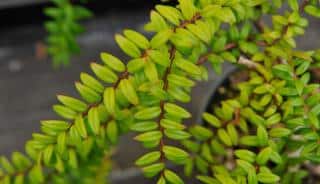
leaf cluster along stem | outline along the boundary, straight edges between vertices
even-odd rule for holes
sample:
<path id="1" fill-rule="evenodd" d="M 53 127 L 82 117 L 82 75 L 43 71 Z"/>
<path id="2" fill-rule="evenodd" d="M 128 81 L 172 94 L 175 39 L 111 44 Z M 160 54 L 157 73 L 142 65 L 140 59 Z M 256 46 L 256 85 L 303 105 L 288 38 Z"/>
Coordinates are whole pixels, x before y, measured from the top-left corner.
<path id="1" fill-rule="evenodd" d="M 205 54 L 200 57 L 199 58 L 196 63 L 198 65 L 203 65 L 206 61 L 207 63 L 208 59 L 209 55 L 213 53 L 214 52 L 210 51 L 209 52 Z M 232 43 L 234 42 L 230 43 L 229 43 L 225 45 L 224 50 L 224 51 L 228 51 L 232 49 L 237 48 L 237 43 Z"/>
<path id="2" fill-rule="evenodd" d="M 169 66 L 166 70 L 162 80 L 164 81 L 163 90 L 166 91 L 168 90 L 168 86 L 169 84 L 168 79 L 168 75 L 170 74 L 173 64 L 175 57 L 176 52 L 176 48 L 173 46 L 172 46 L 169 52 L 170 58 L 169 56 L 170 62 Z M 164 104 L 165 106 L 165 102 L 166 101 L 162 100 L 160 102 L 160 109 L 161 111 L 159 116 L 158 125 L 162 134 L 164 137 L 164 129 L 161 124 L 161 120 L 164 119 L 165 115 Z M 163 150 L 164 144 L 165 146 L 164 139 L 163 137 L 160 140 L 160 145 L 159 143 L 160 149 L 159 147 L 161 154 L 160 159 L 164 164 L 165 160 L 165 155 Z"/>
<path id="3" fill-rule="evenodd" d="M 164 107 L 165 103 L 165 100 L 161 100 L 160 103 L 160 113 L 158 121 L 158 125 L 161 133 L 162 135 L 162 139 L 161 137 L 159 147 L 160 151 L 160 155 L 161 153 L 160 159 L 163 164 L 165 164 L 165 154 L 163 150 L 164 146 L 165 146 L 164 137 L 164 127 L 162 127 L 161 122 L 161 120 L 165 118 L 165 111 Z M 171 72 L 174 62 L 175 57 L 177 50 L 175 46 L 173 44 L 169 50 L 169 58 L 170 62 L 168 67 L 166 69 L 164 75 L 162 79 L 164 83 L 163 85 L 163 89 L 166 93 L 170 85 L 169 84 L 168 77 Z M 174 28 L 173 31 L 175 32 L 177 28 L 185 28 L 188 24 L 192 24 L 201 19 L 202 18 L 200 14 L 196 13 L 190 20 L 186 20 L 180 23 L 180 25 Z M 162 170 L 161 173 L 162 177 L 164 174 L 164 170 Z"/>

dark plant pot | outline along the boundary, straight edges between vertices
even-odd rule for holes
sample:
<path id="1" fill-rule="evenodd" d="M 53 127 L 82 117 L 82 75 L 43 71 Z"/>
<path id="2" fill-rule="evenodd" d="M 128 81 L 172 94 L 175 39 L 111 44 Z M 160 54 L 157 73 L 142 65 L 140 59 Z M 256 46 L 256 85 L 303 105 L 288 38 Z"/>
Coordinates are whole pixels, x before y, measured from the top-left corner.
<path id="1" fill-rule="evenodd" d="M 217 91 L 220 86 L 224 85 L 227 80 L 230 76 L 232 74 L 238 69 L 236 66 L 229 63 L 225 63 L 223 67 L 223 70 L 221 74 L 216 74 L 211 72 L 210 75 L 211 75 L 208 82 L 201 83 L 200 85 L 201 89 L 197 89 L 199 87 L 196 87 L 197 92 L 199 94 L 201 94 L 200 99 L 195 99 L 194 96 L 198 95 L 194 93 L 193 92 L 193 97 L 192 101 L 199 100 L 198 104 L 195 108 L 197 109 L 193 109 L 191 110 L 196 111 L 194 118 L 196 118 L 197 119 L 193 119 L 198 123 L 202 123 L 202 114 L 203 112 L 207 112 L 211 107 L 212 103 L 214 100 L 214 98 L 219 98 L 218 94 L 217 96 Z"/>
<path id="2" fill-rule="evenodd" d="M 237 68 L 236 66 L 226 63 L 223 67 L 222 73 L 218 75 L 212 72 L 209 73 L 209 77 L 208 81 L 198 83 L 196 87 L 192 90 L 192 101 L 184 106 L 192 113 L 193 117 L 189 121 L 185 122 L 189 124 L 194 123 L 202 123 L 202 113 L 207 111 L 209 108 L 213 99 L 216 95 L 217 90 L 228 78 Z M 138 168 L 133 167 L 128 169 L 120 170 L 115 170 L 111 172 L 110 179 L 112 184 L 137 184 L 135 183 L 143 184 L 147 184 L 154 183 L 149 179 L 145 179 L 142 174 Z M 184 181 L 188 181 L 187 184 L 193 184 L 198 182 L 193 179 L 188 178 Z M 182 176 L 183 172 L 180 167 L 172 167 Z M 131 157 L 136 158 L 139 156 L 137 155 L 131 155 Z M 120 147 L 119 154 L 122 154 Z M 133 163 L 130 165 L 133 166 Z"/>

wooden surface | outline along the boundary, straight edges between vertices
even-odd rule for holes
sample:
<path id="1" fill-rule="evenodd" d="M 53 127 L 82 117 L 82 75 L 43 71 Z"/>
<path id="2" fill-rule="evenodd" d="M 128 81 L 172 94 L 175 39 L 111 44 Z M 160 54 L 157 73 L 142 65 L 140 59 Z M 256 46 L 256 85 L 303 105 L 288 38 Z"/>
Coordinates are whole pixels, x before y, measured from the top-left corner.
<path id="1" fill-rule="evenodd" d="M 3 154 L 7 155 L 13 151 L 18 150 L 23 150 L 24 142 L 31 137 L 32 132 L 38 131 L 39 127 L 39 121 L 45 119 L 51 119 L 56 117 L 50 107 L 57 102 L 54 94 L 76 95 L 73 83 L 79 79 L 80 72 L 84 71 L 88 71 L 90 62 L 99 60 L 98 56 L 101 51 L 106 51 L 111 52 L 124 59 L 123 53 L 116 46 L 113 38 L 115 33 L 120 31 L 125 28 L 132 28 L 137 30 L 141 30 L 141 26 L 148 20 L 149 10 L 145 9 L 141 9 L 128 12 L 121 12 L 117 11 L 109 12 L 95 19 L 85 23 L 88 31 L 78 39 L 82 47 L 82 54 L 74 58 L 70 67 L 66 69 L 52 70 L 51 63 L 47 60 L 37 60 L 34 53 L 36 44 L 43 39 L 44 31 L 40 25 L 32 25 L 7 29 L 4 28 L 0 30 L 0 117 L 0 155 Z M 115 156 L 116 164 L 116 172 L 113 173 L 114 184 L 145 183 L 152 183 L 142 178 L 125 180 L 124 174 L 131 176 L 137 175 L 136 169 L 129 169 L 132 163 L 143 150 L 139 145 L 131 140 L 131 134 L 122 138 L 120 144 L 117 155 Z M 194 114 L 192 121 L 195 121 L 200 113 L 199 110 L 202 104 L 203 98 L 214 77 L 212 75 L 211 81 L 207 83 L 202 83 L 193 91 L 194 101 L 187 106 Z M 320 46 L 319 31 L 319 20 L 312 21 L 311 28 L 307 31 L 308 36 L 300 39 L 297 43 L 303 48 L 313 48 Z M 119 172 L 125 170 L 125 173 Z"/>

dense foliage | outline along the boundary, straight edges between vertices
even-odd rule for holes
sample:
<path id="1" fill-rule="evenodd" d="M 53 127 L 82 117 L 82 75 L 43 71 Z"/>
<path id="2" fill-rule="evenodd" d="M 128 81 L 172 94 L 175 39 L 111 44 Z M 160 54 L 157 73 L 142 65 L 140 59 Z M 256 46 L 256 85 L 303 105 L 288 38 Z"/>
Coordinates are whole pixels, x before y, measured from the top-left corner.
<path id="1" fill-rule="evenodd" d="M 16 152 L 12 154 L 11 160 L 1 157 L 0 183 L 91 183 L 104 182 L 104 175 L 109 170 L 110 164 L 109 158 L 111 147 L 116 144 L 119 136 L 129 131 L 139 132 L 135 138 L 151 151 L 137 159 L 136 163 L 142 170 L 146 177 L 157 177 L 157 184 L 180 184 L 184 183 L 180 176 L 171 170 L 169 163 L 183 165 L 187 176 L 197 175 L 199 181 L 209 184 L 303 183 L 310 173 L 305 166 L 320 163 L 319 129 L 320 101 L 319 85 L 311 80 L 310 69 L 319 67 L 320 50 L 304 51 L 296 49 L 295 37 L 302 34 L 309 21 L 301 16 L 305 12 L 316 17 L 320 17 L 320 8 L 317 0 L 290 0 L 286 1 L 274 0 L 179 0 L 177 7 L 157 5 L 151 13 L 151 20 L 145 27 L 146 31 L 154 32 L 154 36 L 150 39 L 131 29 L 115 36 L 117 44 L 131 58 L 127 63 L 108 53 L 101 53 L 102 64 L 92 63 L 91 68 L 95 76 L 85 73 L 80 74 L 80 82 L 74 83 L 82 99 L 58 95 L 59 104 L 52 108 L 62 119 L 43 121 L 41 128 L 42 132 L 33 134 L 33 138 L 26 143 L 26 155 Z M 238 93 L 229 99 L 224 100 L 214 106 L 214 112 L 202 114 L 206 124 L 196 124 L 188 127 L 182 122 L 192 115 L 177 103 L 189 103 L 191 90 L 197 81 L 208 79 L 208 73 L 205 63 L 210 63 L 217 73 L 221 72 L 221 64 L 226 61 L 241 65 L 250 70 L 249 79 L 238 84 Z M 262 15 L 271 16 L 272 22 L 269 26 L 261 20 Z M 290 8 L 283 15 L 278 12 L 286 2 Z"/>
<path id="2" fill-rule="evenodd" d="M 65 66 L 69 64 L 71 56 L 75 54 L 80 52 L 80 49 L 76 39 L 78 35 L 84 32 L 84 28 L 80 25 L 79 21 L 85 19 L 89 18 L 93 15 L 89 10 L 84 7 L 77 5 L 72 4 L 70 0 L 51 0 L 54 6 L 46 8 L 44 12 L 47 16 L 52 18 L 45 23 L 46 29 L 48 33 L 47 41 L 48 47 L 48 53 L 52 58 L 54 67 Z"/>

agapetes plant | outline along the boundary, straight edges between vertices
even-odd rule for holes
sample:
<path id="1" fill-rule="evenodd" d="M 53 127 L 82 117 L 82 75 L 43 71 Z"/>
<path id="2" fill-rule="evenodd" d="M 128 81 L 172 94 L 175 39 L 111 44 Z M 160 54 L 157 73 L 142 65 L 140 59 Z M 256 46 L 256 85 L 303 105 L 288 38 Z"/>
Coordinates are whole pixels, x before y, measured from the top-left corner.
<path id="1" fill-rule="evenodd" d="M 44 10 L 44 14 L 50 18 L 50 19 L 45 22 L 45 27 L 48 34 L 46 39 L 47 47 L 47 53 L 52 57 L 54 67 L 67 66 L 70 64 L 70 60 L 71 56 L 75 54 L 80 53 L 80 49 L 76 39 L 78 35 L 84 32 L 84 28 L 79 22 L 82 20 L 90 18 L 92 14 L 89 10 L 82 6 L 73 4 L 70 0 L 51 0 L 54 6 L 46 7 Z"/>
<path id="2" fill-rule="evenodd" d="M 319 68 L 320 53 L 317 49 L 306 51 L 296 49 L 295 37 L 303 34 L 309 21 L 302 16 L 306 13 L 320 18 L 319 0 L 290 0 L 286 1 L 276 0 L 179 0 L 179 4 L 175 6 L 158 5 L 151 12 L 151 21 L 145 25 L 146 31 L 154 32 L 153 37 L 149 39 L 137 32 L 129 29 L 114 37 L 120 47 L 131 59 L 123 61 L 109 53 L 101 53 L 102 63 L 92 63 L 91 68 L 94 74 L 81 73 L 80 80 L 74 84 L 81 98 L 58 95 L 59 104 L 53 106 L 54 111 L 61 117 L 57 120 L 42 121 L 41 132 L 33 134 L 33 138 L 26 143 L 26 155 L 15 151 L 10 159 L 2 156 L 1 163 L 0 181 L 5 184 L 38 183 L 105 183 L 104 175 L 110 170 L 110 153 L 120 136 L 130 131 L 138 132 L 135 139 L 143 144 L 149 152 L 137 159 L 136 165 L 140 167 L 146 177 L 157 178 L 157 184 L 184 184 L 182 176 L 173 171 L 171 165 L 184 165 L 185 176 L 194 177 L 206 184 L 302 183 L 312 174 L 309 168 L 320 163 L 320 121 L 320 91 L 319 84 L 312 82 L 311 68 Z M 231 97 L 214 104 L 213 112 L 204 112 L 203 117 L 206 123 L 199 122 L 189 126 L 183 121 L 193 116 L 179 104 L 189 102 L 191 89 L 197 82 L 208 79 L 208 62 L 216 73 L 222 72 L 222 62 L 230 62 L 240 66 L 249 72 L 248 79 L 238 84 L 238 91 Z M 261 16 L 272 19 L 270 24 L 264 23 Z M 284 12 L 279 10 L 288 7 Z"/>

